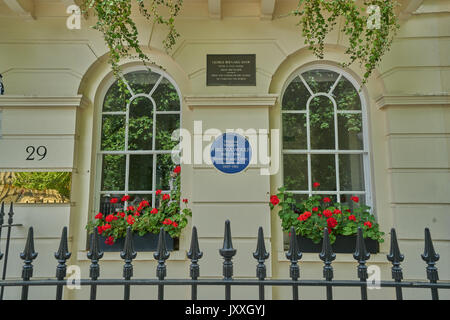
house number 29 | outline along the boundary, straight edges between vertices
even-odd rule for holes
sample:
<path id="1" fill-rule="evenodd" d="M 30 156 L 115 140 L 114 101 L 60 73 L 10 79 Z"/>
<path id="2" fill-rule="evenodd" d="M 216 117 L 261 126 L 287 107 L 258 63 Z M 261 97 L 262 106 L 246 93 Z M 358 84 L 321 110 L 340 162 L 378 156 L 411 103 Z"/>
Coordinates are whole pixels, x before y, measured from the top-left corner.
<path id="1" fill-rule="evenodd" d="M 46 157 L 47 153 L 47 147 L 45 146 L 38 146 L 37 148 L 33 146 L 28 146 L 26 147 L 26 151 L 28 154 L 28 158 L 27 156 L 26 160 L 36 160 L 35 155 L 36 154 L 38 158 L 37 160 L 39 161 L 44 159 Z"/>

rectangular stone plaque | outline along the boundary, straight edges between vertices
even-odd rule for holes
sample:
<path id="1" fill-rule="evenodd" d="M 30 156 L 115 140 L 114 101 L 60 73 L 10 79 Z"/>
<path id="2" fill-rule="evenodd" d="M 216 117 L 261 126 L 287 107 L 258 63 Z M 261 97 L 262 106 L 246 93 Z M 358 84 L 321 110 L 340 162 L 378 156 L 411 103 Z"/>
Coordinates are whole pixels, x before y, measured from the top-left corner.
<path id="1" fill-rule="evenodd" d="M 207 86 L 256 86 L 256 54 L 209 54 L 207 57 Z"/>

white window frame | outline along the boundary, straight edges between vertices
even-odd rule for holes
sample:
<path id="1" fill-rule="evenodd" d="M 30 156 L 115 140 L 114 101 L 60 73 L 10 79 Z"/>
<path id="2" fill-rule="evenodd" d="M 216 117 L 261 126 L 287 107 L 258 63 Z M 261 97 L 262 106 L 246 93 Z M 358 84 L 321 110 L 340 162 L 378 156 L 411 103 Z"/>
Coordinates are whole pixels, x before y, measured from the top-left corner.
<path id="1" fill-rule="evenodd" d="M 111 194 L 121 194 L 152 195 L 152 207 L 156 206 L 156 156 L 152 160 L 152 190 L 143 190 L 137 191 L 128 189 L 129 185 L 129 173 L 130 155 L 148 155 L 171 154 L 173 150 L 155 150 L 156 142 L 156 116 L 162 114 L 179 114 L 180 129 L 182 122 L 182 97 L 180 89 L 174 80 L 170 75 L 158 68 L 153 67 L 135 66 L 123 68 L 122 72 L 125 75 L 133 72 L 149 70 L 160 75 L 154 86 L 148 94 L 139 93 L 135 95 L 129 84 L 125 81 L 126 85 L 132 96 L 126 107 L 126 111 L 103 112 L 103 106 L 106 95 L 111 86 L 115 83 L 116 79 L 112 74 L 106 81 L 102 89 L 100 97 L 97 116 L 97 132 L 98 132 L 96 144 L 96 168 L 94 206 L 94 211 L 98 212 L 100 205 L 100 200 L 102 195 Z M 128 150 L 128 127 L 130 106 L 133 100 L 140 97 L 146 97 L 152 102 L 153 108 L 152 144 L 153 150 Z M 103 115 L 125 115 L 125 150 L 121 151 L 109 151 L 101 150 L 102 122 Z M 126 155 L 125 174 L 125 190 L 101 190 L 102 170 L 102 162 L 104 154 L 115 155 Z M 155 101 L 151 96 L 163 79 L 164 77 L 173 85 L 177 92 L 179 99 L 180 110 L 176 111 L 157 111 Z M 170 193 L 170 190 L 162 190 L 162 193 Z M 124 206 L 128 206 L 127 201 Z"/>
<path id="2" fill-rule="evenodd" d="M 281 117 L 285 114 L 306 114 L 307 134 L 307 149 L 284 149 L 282 146 L 282 155 L 287 154 L 307 154 L 308 176 L 308 190 L 286 190 L 294 194 L 305 194 L 311 196 L 315 194 L 337 195 L 337 202 L 340 202 L 340 195 L 365 195 L 365 204 L 373 209 L 373 205 L 371 159 L 367 102 L 366 96 L 361 88 L 361 84 L 350 74 L 344 70 L 335 66 L 324 64 L 314 64 L 297 70 L 288 78 L 283 87 L 281 97 Z M 318 96 L 327 96 L 333 103 L 334 111 L 335 149 L 328 150 L 322 149 L 311 149 L 309 114 L 309 105 L 312 99 Z M 339 166 L 338 157 L 339 154 L 363 154 L 364 184 L 365 190 L 345 191 L 340 190 Z M 339 150 L 338 139 L 338 114 L 347 114 L 350 113 L 362 114 L 363 150 Z M 311 154 L 335 154 L 336 180 L 336 191 L 314 191 L 311 170 Z M 361 103 L 361 110 L 338 110 L 336 102 L 331 94 L 337 85 L 343 75 L 354 87 L 358 91 Z M 282 101 L 285 92 L 289 85 L 297 77 L 299 77 L 311 95 L 308 100 L 305 110 L 283 110 Z M 332 71 L 338 73 L 338 78 L 327 93 L 322 92 L 314 94 L 301 74 L 313 70 L 317 70 Z M 282 176 L 282 180 L 284 184 L 284 161 L 282 161 L 283 165 Z M 280 127 L 283 133 L 283 120 L 281 119 Z M 282 138 L 282 145 L 284 146 L 283 136 Z"/>

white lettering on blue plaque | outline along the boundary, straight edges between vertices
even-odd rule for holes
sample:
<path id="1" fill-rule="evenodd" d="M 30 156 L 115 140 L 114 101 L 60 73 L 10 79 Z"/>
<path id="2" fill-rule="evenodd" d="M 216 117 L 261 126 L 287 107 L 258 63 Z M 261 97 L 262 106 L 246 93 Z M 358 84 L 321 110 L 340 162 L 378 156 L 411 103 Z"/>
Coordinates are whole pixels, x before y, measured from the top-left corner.
<path id="1" fill-rule="evenodd" d="M 211 146 L 211 159 L 214 166 L 220 171 L 229 174 L 239 173 L 248 167 L 251 159 L 252 153 L 249 141 L 244 136 L 234 133 L 224 133 L 215 140 Z"/>

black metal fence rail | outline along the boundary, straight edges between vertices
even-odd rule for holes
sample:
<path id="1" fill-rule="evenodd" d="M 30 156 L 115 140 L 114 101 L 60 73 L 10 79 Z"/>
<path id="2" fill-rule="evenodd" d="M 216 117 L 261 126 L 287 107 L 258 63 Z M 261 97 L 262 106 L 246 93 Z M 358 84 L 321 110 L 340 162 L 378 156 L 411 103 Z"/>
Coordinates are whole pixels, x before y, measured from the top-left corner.
<path id="1" fill-rule="evenodd" d="M 165 232 L 161 227 L 157 251 L 153 254 L 158 263 L 156 269 L 156 279 L 133 279 L 133 268 L 132 261 L 138 256 L 133 247 L 132 232 L 130 226 L 127 231 L 124 247 L 119 256 L 124 260 L 123 273 L 123 279 L 100 279 L 100 261 L 104 255 L 99 248 L 99 236 L 97 230 L 90 236 L 90 249 L 87 255 L 91 262 L 89 275 L 90 279 L 79 279 L 76 284 L 83 286 L 90 286 L 90 300 L 97 300 L 97 286 L 103 286 L 120 285 L 124 287 L 124 300 L 129 300 L 131 286 L 157 286 L 158 300 L 164 300 L 164 286 L 191 286 L 191 300 L 197 300 L 198 286 L 224 286 L 225 300 L 231 300 L 231 286 L 252 286 L 258 289 L 260 300 L 264 300 L 264 289 L 268 286 L 287 286 L 292 288 L 292 299 L 299 300 L 299 287 L 325 287 L 327 300 L 333 300 L 333 287 L 359 287 L 361 292 L 361 300 L 367 300 L 368 281 L 367 262 L 371 256 L 366 250 L 361 228 L 358 230 L 355 253 L 352 255 L 357 262 L 357 274 L 358 280 L 333 280 L 333 270 L 332 263 L 336 257 L 329 240 L 328 229 L 324 229 L 322 250 L 318 257 L 323 261 L 323 280 L 300 280 L 300 262 L 302 256 L 296 236 L 291 236 L 289 249 L 285 256 L 290 260 L 289 275 L 290 279 L 266 279 L 266 268 L 265 261 L 270 257 L 265 247 L 262 227 L 259 228 L 256 250 L 252 256 L 257 260 L 256 273 L 256 279 L 233 279 L 233 264 L 232 260 L 236 252 L 232 244 L 230 221 L 226 220 L 223 246 L 218 252 L 224 258 L 223 267 L 223 279 L 198 279 L 200 275 L 200 269 L 199 260 L 204 256 L 200 250 L 196 226 L 193 227 L 190 249 L 187 253 L 187 258 L 191 260 L 190 269 L 190 279 L 166 279 L 167 268 L 166 263 L 170 256 L 169 252 L 166 247 Z M 426 263 L 426 272 L 428 281 L 403 281 L 403 272 L 401 266 L 404 257 L 400 252 L 396 235 L 395 229 L 391 229 L 391 241 L 390 252 L 386 257 L 392 264 L 392 281 L 381 281 L 376 284 L 381 287 L 395 288 L 397 301 L 403 299 L 402 288 L 429 289 L 433 300 L 439 300 L 438 290 L 450 289 L 450 282 L 438 282 L 438 271 L 435 263 L 439 260 L 439 255 L 435 252 L 429 229 L 425 228 L 425 247 L 424 252 L 421 256 Z M 22 280 L 0 280 L 2 291 L 6 287 L 22 287 L 21 294 L 21 300 L 27 300 L 29 287 L 44 286 L 56 287 L 56 300 L 62 300 L 64 287 L 74 284 L 65 280 L 67 267 L 66 262 L 72 254 L 68 251 L 67 227 L 63 227 L 59 248 L 55 254 L 58 264 L 56 268 L 56 279 L 40 280 L 31 280 L 33 273 L 33 262 L 37 257 L 34 247 L 33 227 L 29 227 L 25 250 L 19 255 L 24 262 L 22 273 Z M 292 227 L 291 234 L 296 235 Z M 0 252 L 0 260 L 4 256 Z"/>

